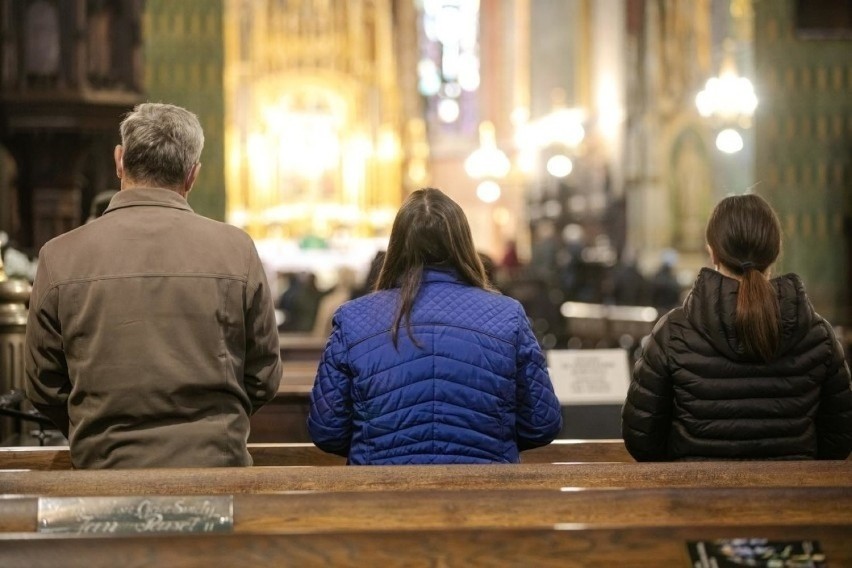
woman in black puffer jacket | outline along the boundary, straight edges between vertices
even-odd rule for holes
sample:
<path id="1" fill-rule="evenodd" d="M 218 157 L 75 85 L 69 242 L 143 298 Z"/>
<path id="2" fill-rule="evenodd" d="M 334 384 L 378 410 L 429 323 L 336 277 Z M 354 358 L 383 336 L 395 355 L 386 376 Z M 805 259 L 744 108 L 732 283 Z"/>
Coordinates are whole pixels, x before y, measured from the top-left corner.
<path id="1" fill-rule="evenodd" d="M 637 361 L 622 414 L 622 432 L 627 449 L 638 461 L 773 459 L 846 459 L 852 448 L 852 394 L 849 368 L 830 324 L 814 311 L 798 276 L 790 274 L 768 280 L 769 270 L 780 252 L 781 234 L 779 219 L 766 201 L 755 194 L 727 197 L 714 208 L 705 233 L 714 269 L 703 268 L 683 305 L 662 317 L 646 341 L 642 357 Z"/>

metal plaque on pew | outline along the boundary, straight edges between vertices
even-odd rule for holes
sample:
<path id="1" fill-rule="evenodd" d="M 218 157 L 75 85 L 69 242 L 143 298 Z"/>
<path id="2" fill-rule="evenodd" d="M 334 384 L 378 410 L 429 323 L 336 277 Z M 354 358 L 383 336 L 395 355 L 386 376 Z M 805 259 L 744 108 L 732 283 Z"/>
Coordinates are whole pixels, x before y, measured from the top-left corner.
<path id="1" fill-rule="evenodd" d="M 548 367 L 556 394 L 562 405 L 621 404 L 625 401 L 630 378 L 627 352 L 623 349 L 571 349 L 567 350 L 548 350 L 547 355 Z"/>
<path id="2" fill-rule="evenodd" d="M 87 535 L 181 533 L 213 533 L 230 532 L 233 528 L 233 496 L 157 496 L 152 497 L 118 496 L 114 497 L 84 497 L 38 498 L 38 533 Z"/>
<path id="3" fill-rule="evenodd" d="M 819 541 L 808 540 L 798 541 L 774 541 L 764 538 L 729 538 L 707 541 L 687 541 L 691 564 L 695 568 L 738 568 L 742 566 L 769 568 L 824 568 L 828 566 L 826 556 L 822 551 Z"/>

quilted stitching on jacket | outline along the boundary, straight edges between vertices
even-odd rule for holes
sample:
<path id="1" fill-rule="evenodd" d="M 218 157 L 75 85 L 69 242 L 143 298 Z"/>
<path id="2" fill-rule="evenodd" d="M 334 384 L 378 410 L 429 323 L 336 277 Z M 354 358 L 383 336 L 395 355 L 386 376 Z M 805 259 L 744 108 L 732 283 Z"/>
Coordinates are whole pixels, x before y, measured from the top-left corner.
<path id="1" fill-rule="evenodd" d="M 398 352 L 393 346 L 389 332 L 396 308 L 398 290 L 383 291 L 343 304 L 334 317 L 334 329 L 316 377 L 308 426 L 314 443 L 325 450 L 347 455 L 353 464 L 518 462 L 520 449 L 549 443 L 561 430 L 561 413 L 541 353 L 520 304 L 513 299 L 463 284 L 451 271 L 428 270 L 412 313 L 412 329 L 419 346 L 415 346 L 404 327 L 400 329 Z"/>

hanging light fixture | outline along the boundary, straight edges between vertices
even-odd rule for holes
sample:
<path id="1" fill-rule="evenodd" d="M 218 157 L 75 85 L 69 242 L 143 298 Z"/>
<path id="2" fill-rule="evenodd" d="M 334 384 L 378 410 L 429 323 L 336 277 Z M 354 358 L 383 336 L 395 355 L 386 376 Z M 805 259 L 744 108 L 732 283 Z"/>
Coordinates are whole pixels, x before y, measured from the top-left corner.
<path id="1" fill-rule="evenodd" d="M 477 195 L 483 202 L 490 203 L 496 201 L 499 197 L 501 192 L 500 187 L 496 180 L 504 178 L 508 175 L 511 169 L 511 162 L 504 152 L 498 148 L 496 143 L 495 126 L 489 121 L 483 121 L 479 127 L 479 147 L 468 156 L 464 163 L 465 170 L 470 177 L 481 181 L 477 190 Z"/>
<path id="2" fill-rule="evenodd" d="M 586 113 L 583 109 L 567 107 L 565 103 L 565 92 L 561 89 L 556 89 L 551 93 L 552 103 L 551 112 L 530 122 L 528 109 L 514 109 L 512 121 L 515 126 L 515 143 L 518 149 L 518 165 L 521 170 L 527 172 L 532 171 L 542 151 L 548 148 L 557 152 L 547 160 L 546 169 L 552 176 L 560 178 L 570 175 L 573 169 L 573 162 L 569 156 L 576 155 L 585 137 L 584 123 L 586 118 Z"/>
<path id="3" fill-rule="evenodd" d="M 741 129 L 750 128 L 758 102 L 753 83 L 747 78 L 738 74 L 733 54 L 734 42 L 729 38 L 724 41 L 724 53 L 719 75 L 708 79 L 703 90 L 696 95 L 695 104 L 700 116 L 713 120 L 721 130 L 716 140 L 717 149 L 727 153 L 735 153 L 743 148 L 743 139 L 737 128 Z"/>
<path id="4" fill-rule="evenodd" d="M 731 51 L 731 40 L 726 40 L 725 54 L 719 76 L 708 79 L 703 90 L 698 93 L 695 100 L 699 114 L 704 117 L 714 117 L 726 122 L 731 122 L 745 128 L 749 127 L 758 102 L 752 82 L 746 77 L 739 76 L 736 67 Z"/>
<path id="5" fill-rule="evenodd" d="M 478 179 L 488 178 L 499 179 L 505 177 L 511 169 L 511 164 L 506 154 L 497 147 L 494 124 L 489 121 L 483 121 L 479 127 L 479 136 L 480 146 L 469 155 L 464 164 L 465 170 L 471 178 Z"/>

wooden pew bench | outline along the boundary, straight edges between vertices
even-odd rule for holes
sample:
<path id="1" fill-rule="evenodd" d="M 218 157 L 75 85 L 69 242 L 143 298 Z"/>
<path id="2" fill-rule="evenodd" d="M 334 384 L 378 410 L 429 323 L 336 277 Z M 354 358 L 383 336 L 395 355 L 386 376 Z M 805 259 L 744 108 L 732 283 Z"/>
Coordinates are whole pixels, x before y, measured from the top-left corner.
<path id="1" fill-rule="evenodd" d="M 417 567 L 474 566 L 526 566 L 561 567 L 616 566 L 626 568 L 634 566 L 689 566 L 686 542 L 759 536 L 777 541 L 818 540 L 830 566 L 852 566 L 852 539 L 848 538 L 850 526 L 815 527 L 740 526 L 733 528 L 714 526 L 637 528 L 631 527 L 592 528 L 571 526 L 537 529 L 468 529 L 382 532 L 319 533 L 272 535 L 242 534 L 139 537 L 75 538 L 44 537 L 40 535 L 0 535 L 0 566 L 54 567 L 58 557 L 63 559 L 63 566 L 93 568 L 117 566 L 236 566 L 250 562 L 257 565 L 358 567 L 403 565 Z"/>
<path id="2" fill-rule="evenodd" d="M 624 445 L 623 440 L 616 439 L 583 440 L 575 439 L 558 439 L 545 446 L 521 452 L 521 463 L 600 462 L 635 462 Z"/>
<path id="3" fill-rule="evenodd" d="M 782 542 L 813 539 L 818 542 L 829 566 L 852 566 L 851 525 L 823 526 L 764 526 L 740 525 L 735 527 L 709 526 L 610 527 L 594 528 L 574 526 L 534 529 L 468 529 L 334 533 L 324 532 L 273 535 L 243 534 L 88 538 L 12 534 L 0 535 L 0 566 L 36 568 L 54 568 L 60 558 L 62 566 L 89 568 L 137 567 L 240 566 L 249 564 L 259 566 L 361 568 L 365 566 L 408 566 L 416 568 L 460 566 L 525 566 L 570 568 L 608 566 L 623 568 L 657 566 L 672 567 L 691 566 L 686 543 L 724 538 L 760 537 Z"/>
<path id="4" fill-rule="evenodd" d="M 547 446 L 522 452 L 521 457 L 523 463 L 590 462 L 633 462 L 632 458 L 624 447 L 622 440 L 565 440 L 555 441 Z M 324 452 L 310 443 L 252 443 L 247 446 L 256 466 L 310 466 L 345 465 L 345 458 Z M 0 447 L 0 469 L 24 469 L 41 470 L 72 469 L 67 446 L 46 446 L 44 447 Z"/>
<path id="5" fill-rule="evenodd" d="M 249 444 L 248 448 L 256 466 L 322 466 L 345 465 L 345 458 L 324 452 L 310 443 L 277 443 L 275 444 Z M 0 470 L 15 469 L 44 470 L 72 470 L 68 446 L 20 447 L 9 447 L 0 447 Z"/>
<path id="6" fill-rule="evenodd" d="M 49 496 L 124 495 L 165 495 L 267 493 L 290 491 L 367 491 L 451 489 L 549 489 L 571 487 L 596 488 L 687 487 L 775 487 L 798 486 L 852 488 L 852 461 L 803 462 L 699 462 L 677 463 L 624 463 L 392 466 L 328 468 L 320 467 L 270 467 L 148 470 L 32 471 L 9 470 L 0 472 L 0 494 L 23 494 Z"/>
<path id="7" fill-rule="evenodd" d="M 572 523 L 588 526 L 628 525 L 632 526 L 743 525 L 812 525 L 852 524 L 852 491 L 847 487 L 741 487 L 737 488 L 668 488 L 560 490 L 438 490 L 359 492 L 300 492 L 269 494 L 233 494 L 233 531 L 240 533 L 274 533 L 317 530 L 400 530 L 465 528 L 530 528 Z M 37 530 L 38 496 L 8 496 L 0 500 L 0 532 L 33 532 Z"/>
<path id="8" fill-rule="evenodd" d="M 818 539 L 831 566 L 844 566 L 852 556 L 852 463 L 842 462 L 718 462 L 667 464 L 603 463 L 561 465 L 531 464 L 496 466 L 401 466 L 340 468 L 272 467 L 231 469 L 17 472 L 0 472 L 0 493 L 12 494 L 0 500 L 0 566 L 54 566 L 60 557 L 67 566 L 229 566 L 248 561 L 297 566 L 423 565 L 648 566 L 688 565 L 685 541 L 727 537 L 791 540 Z M 36 534 L 37 495 L 234 495 L 234 534 L 94 538 Z M 524 489 L 528 487 L 639 487 L 635 489 L 559 490 Z"/>

